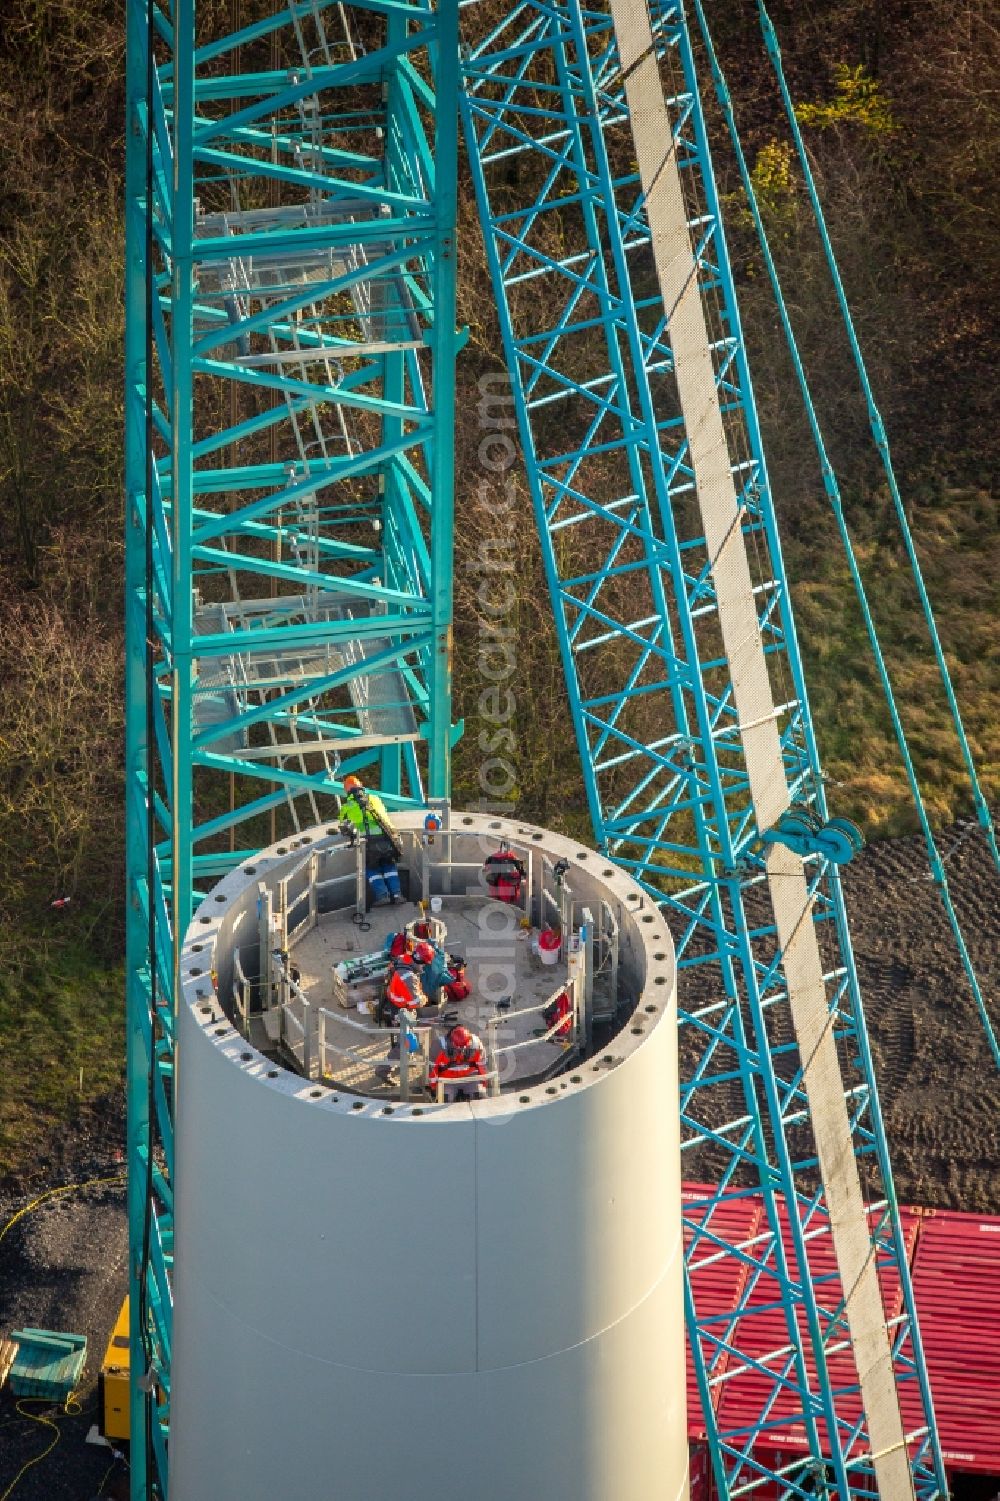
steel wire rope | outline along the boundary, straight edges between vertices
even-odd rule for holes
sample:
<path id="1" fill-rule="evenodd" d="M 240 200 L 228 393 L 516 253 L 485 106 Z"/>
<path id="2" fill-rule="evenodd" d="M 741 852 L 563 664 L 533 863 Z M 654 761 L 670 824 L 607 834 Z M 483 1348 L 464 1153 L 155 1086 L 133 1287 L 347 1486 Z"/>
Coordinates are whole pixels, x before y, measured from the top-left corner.
<path id="1" fill-rule="evenodd" d="M 968 777 L 977 817 L 986 837 L 995 864 L 1000 871 L 1000 851 L 990 810 L 982 791 L 922 571 L 892 461 L 887 434 L 876 402 L 819 196 L 783 68 L 777 36 L 763 0 L 758 0 L 758 15 L 766 49 L 774 71 L 842 319 L 866 405 L 870 432 L 887 484 L 937 666 Z M 700 13 L 702 0 L 695 0 Z"/>
<path id="2" fill-rule="evenodd" d="M 1000 1068 L 1000 1048 L 949 890 L 946 875 L 929 820 L 903 725 L 844 512 L 839 483 L 828 454 L 808 380 L 766 232 L 736 123 L 729 91 L 714 48 L 701 0 L 693 0 L 719 103 L 727 123 L 741 179 L 789 351 L 823 477 L 824 488 L 835 519 L 905 771 L 929 856 L 932 879 L 938 890 L 995 1064 Z"/>
<path id="3" fill-rule="evenodd" d="M 763 512 L 764 485 L 757 483 L 755 496 L 759 509 L 756 517 L 735 491 L 736 475 L 749 471 L 753 456 L 746 407 L 752 400 L 752 388 L 742 386 L 738 364 L 734 375 L 737 383 L 739 405 L 737 413 L 720 413 L 733 477 L 736 508 L 733 527 L 738 526 L 744 537 L 743 545 L 756 569 L 757 585 L 762 586 L 773 574 Z M 697 283 L 700 266 L 695 263 L 694 274 L 710 336 L 723 346 L 727 335 L 727 323 L 718 275 L 714 285 L 702 286 Z M 787 657 L 787 644 L 781 641 L 770 655 L 778 659 L 774 668 L 781 703 L 788 705 L 799 702 Z M 668 96 L 675 98 L 684 93 L 689 85 L 672 51 L 653 46 L 660 69 L 667 72 Z M 697 183 L 692 183 L 690 174 L 682 174 L 681 183 L 690 225 L 709 212 L 710 204 L 706 191 L 699 195 Z M 715 217 L 716 262 L 720 264 L 725 251 L 721 206 L 717 205 Z M 735 341 L 743 340 L 737 312 L 728 336 Z M 765 653 L 765 667 L 772 694 L 775 686 Z M 765 651 L 764 636 L 758 621 L 762 651 Z M 697 76 L 692 78 L 693 89 L 697 89 Z M 707 564 L 711 570 L 713 560 L 709 555 Z M 716 601 L 715 616 L 718 622 L 718 606 Z M 808 745 L 802 747 L 808 758 Z M 692 51 L 691 64 L 694 69 L 695 63 Z M 696 244 L 692 234 L 692 252 Z"/>
<path id="4" fill-rule="evenodd" d="M 757 482 L 755 498 L 761 509 L 756 519 L 736 495 L 737 519 L 742 533 L 745 515 L 747 524 L 744 545 L 755 565 L 757 582 L 760 587 L 769 579 L 773 571 L 763 518 L 763 485 Z M 752 391 L 739 386 L 739 412 L 722 414 L 723 428 L 732 468 L 737 473 L 747 470 L 754 460 L 745 405 L 752 400 Z M 710 334 L 721 346 L 727 338 L 727 320 L 717 277 L 715 284 L 698 288 Z M 777 659 L 774 670 L 782 703 L 798 702 L 787 656 L 787 644 L 783 643 L 771 655 Z M 671 50 L 655 47 L 658 63 L 667 71 L 671 98 L 685 92 L 687 82 Z M 710 205 L 707 195 L 700 197 L 687 174 L 681 178 L 690 224 L 703 215 L 707 217 Z M 720 259 L 725 231 L 720 208 L 715 216 L 716 260 Z M 728 331 L 733 341 L 742 340 L 742 330 L 738 324 Z M 697 80 L 693 77 L 692 86 L 697 89 Z M 762 649 L 765 634 L 761 631 Z M 695 265 L 695 277 L 700 268 Z"/>
<path id="5" fill-rule="evenodd" d="M 740 397 L 740 414 L 737 420 L 730 419 L 727 428 L 731 452 L 737 467 L 754 463 L 746 408 L 754 399 L 750 382 L 749 358 L 737 308 L 735 326 L 729 330 L 729 336 L 743 345 L 747 389 L 738 388 Z M 760 508 L 756 526 L 748 512 L 749 545 L 752 549 L 757 571 L 758 584 L 762 586 L 769 580 L 773 572 L 771 549 L 767 539 L 764 517 L 765 494 L 770 494 L 770 483 L 765 484 L 766 464 L 761 436 L 761 473 L 757 479 L 754 498 Z M 786 704 L 798 701 L 789 661 L 787 642 L 783 642 L 772 655 L 776 660 L 776 671 L 782 702 Z M 726 320 L 718 281 L 709 289 L 715 329 L 721 341 L 726 335 Z M 719 203 L 716 233 L 719 241 L 724 240 L 725 230 Z M 791 601 L 786 588 L 786 606 L 790 609 Z M 696 68 L 693 47 L 691 52 L 692 68 Z M 708 125 L 704 125 L 707 145 Z M 760 631 L 762 646 L 764 642 L 764 632 Z M 704 211 L 708 212 L 707 197 Z M 738 365 L 736 375 L 739 381 Z"/>
<path id="6" fill-rule="evenodd" d="M 762 434 L 760 440 L 760 472 L 757 477 L 752 498 L 757 504 L 757 515 L 753 514 L 748 504 L 741 504 L 736 488 L 736 474 L 749 471 L 754 461 L 747 410 L 754 399 L 750 377 L 748 356 L 738 309 L 734 306 L 734 324 L 729 329 L 729 337 L 743 345 L 745 364 L 746 385 L 741 384 L 738 363 L 735 370 L 739 404 L 738 414 L 723 414 L 723 422 L 727 445 L 734 473 L 734 490 L 738 513 L 733 525 L 738 524 L 745 539 L 744 545 L 756 568 L 757 586 L 761 588 L 773 577 L 774 570 L 771 549 L 767 536 L 764 510 L 771 488 L 767 479 Z M 782 639 L 771 654 L 781 705 L 797 703 L 805 710 L 805 700 L 799 700 L 792 677 L 787 642 Z M 721 344 L 726 336 L 727 326 L 718 273 L 714 283 L 702 292 L 709 328 Z M 723 250 L 719 245 L 726 233 L 720 204 L 716 206 L 716 263 L 721 265 Z M 765 632 L 760 627 L 758 611 L 755 606 L 766 677 L 773 696 L 775 685 L 765 645 Z M 784 947 L 787 952 L 804 922 L 812 920 L 811 902 L 801 913 L 789 940 Z M 774 900 L 770 887 L 775 873 L 767 872 L 766 879 L 771 912 L 774 913 Z M 810 1127 L 814 1131 L 811 1108 L 805 1098 L 801 1105 Z M 773 1014 L 769 1007 L 764 1013 L 762 1021 L 766 1037 L 768 1024 Z M 696 205 L 707 215 L 710 209 L 707 194 L 704 203 Z M 781 770 L 787 784 L 787 771 L 782 748 L 781 755 Z M 816 769 L 807 761 L 811 779 L 815 780 Z M 692 47 L 691 56 L 692 69 L 697 68 Z M 707 148 L 708 142 L 708 121 L 704 125 Z M 808 759 L 808 745 L 803 740 L 803 749 Z M 824 1032 L 835 1014 L 830 1012 Z M 778 722 L 778 705 L 775 705 L 775 724 Z M 790 609 L 792 600 L 785 598 L 786 607 Z M 735 726 L 740 729 L 738 713 Z M 697 90 L 696 74 L 692 81 Z M 751 584 L 753 588 L 753 573 L 751 569 Z M 745 517 L 746 531 L 742 531 Z M 744 885 L 744 896 L 749 887 Z M 803 1064 L 803 1076 L 807 1065 Z"/>
<path id="7" fill-rule="evenodd" d="M 734 325 L 729 330 L 729 336 L 743 345 L 744 356 L 745 388 L 740 381 L 740 371 L 737 364 L 735 377 L 739 394 L 739 414 L 734 418 L 732 414 L 726 428 L 728 447 L 738 473 L 741 463 L 748 469 L 754 461 L 747 410 L 754 400 L 749 367 L 749 359 L 738 308 L 734 306 Z M 767 534 L 764 509 L 771 492 L 761 434 L 760 439 L 760 472 L 754 487 L 758 511 L 755 518 L 746 505 L 738 509 L 747 516 L 747 550 L 751 550 L 757 573 L 757 585 L 762 588 L 774 575 L 773 553 Z M 801 700 L 796 688 L 789 658 L 788 640 L 782 634 L 779 640 L 773 626 L 768 627 L 775 636 L 775 647 L 770 655 L 775 668 L 769 669 L 764 630 L 760 630 L 761 645 L 768 680 L 774 692 L 773 669 L 780 695 L 780 703 L 785 706 L 797 705 L 804 715 L 807 708 L 806 687 L 803 668 L 803 692 Z M 720 339 L 725 339 L 727 324 L 718 279 L 702 294 L 710 312 L 709 322 Z M 811 754 L 809 741 L 803 726 L 797 737 L 815 795 L 822 792 L 822 770 Z M 790 636 L 795 634 L 789 585 L 786 578 L 783 593 L 785 607 L 789 613 Z M 725 232 L 720 202 L 717 206 L 717 235 L 721 241 Z M 828 901 L 831 876 L 828 865 L 820 878 L 826 885 Z M 811 914 L 808 906 L 796 924 L 793 936 Z M 787 771 L 782 750 L 782 772 L 787 781 Z M 691 55 L 692 70 L 697 67 L 692 46 Z M 768 886 L 774 879 L 774 871 L 767 874 Z M 811 1122 L 811 1112 L 806 1101 L 805 1110 Z M 704 123 L 707 146 L 708 126 L 707 119 Z M 709 207 L 707 196 L 703 208 L 707 214 Z M 769 503 L 774 511 L 773 496 Z M 772 1015 L 769 1009 L 764 1021 Z M 722 259 L 717 249 L 716 260 Z M 774 720 L 778 721 L 777 706 Z M 791 709 L 786 707 L 785 712 L 791 714 Z"/>
<path id="8" fill-rule="evenodd" d="M 742 531 L 744 514 L 748 522 L 745 545 L 756 566 L 758 585 L 763 585 L 772 575 L 771 554 L 763 519 L 763 497 L 765 486 L 758 484 L 756 497 L 761 508 L 756 519 L 736 495 L 737 512 L 732 525 Z M 748 420 L 746 414 L 747 404 L 753 400 L 751 388 L 738 385 L 739 405 L 738 414 L 723 414 L 723 424 L 729 458 L 738 473 L 741 463 L 749 468 L 753 458 Z M 710 334 L 716 336 L 721 345 L 726 336 L 727 324 L 720 288 L 716 277 L 716 284 L 698 288 Z M 777 656 L 777 677 L 783 703 L 797 702 L 786 645 L 782 642 L 772 655 Z M 708 196 L 700 198 L 691 182 L 682 178 L 690 224 L 702 213 L 708 215 L 710 207 Z M 678 67 L 673 58 L 660 51 L 657 55 L 659 63 L 667 69 L 673 98 L 682 92 L 678 79 Z M 715 217 L 717 241 L 716 260 L 720 262 L 725 249 L 720 243 L 725 234 L 720 207 Z M 734 341 L 743 337 L 738 320 L 728 331 Z M 796 925 L 796 931 L 811 915 L 808 905 Z M 740 380 L 740 372 L 737 366 L 736 381 Z M 837 1012 L 830 1012 L 830 1023 Z"/>

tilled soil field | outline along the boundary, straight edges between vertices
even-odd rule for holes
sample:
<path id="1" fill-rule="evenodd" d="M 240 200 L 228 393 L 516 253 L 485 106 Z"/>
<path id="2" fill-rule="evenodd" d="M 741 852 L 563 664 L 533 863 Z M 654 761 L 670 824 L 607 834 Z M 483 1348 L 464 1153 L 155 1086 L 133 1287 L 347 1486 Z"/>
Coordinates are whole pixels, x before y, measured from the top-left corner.
<path id="1" fill-rule="evenodd" d="M 1000 1083 L 973 998 L 957 959 L 954 941 L 937 891 L 931 881 L 923 841 L 907 839 L 875 844 L 848 866 L 844 883 L 898 1197 L 913 1204 L 1000 1215 Z M 1000 1028 L 1000 879 L 978 825 L 960 824 L 941 835 L 939 843 L 953 900 L 995 1029 Z"/>
<path id="2" fill-rule="evenodd" d="M 1000 1088 L 972 997 L 962 974 L 921 841 L 907 838 L 868 847 L 846 870 L 845 887 L 898 1196 L 902 1202 L 1000 1215 L 1000 1175 L 997 1171 Z M 50 1454 L 22 1473 L 10 1501 L 78 1501 L 127 1495 L 126 1467 L 107 1450 L 84 1443 L 94 1417 L 97 1372 L 126 1283 L 126 1233 L 123 1191 L 105 1184 L 48 1200 L 17 1221 L 0 1242 L 0 1335 L 24 1325 L 87 1333 L 89 1344 L 79 1417 L 49 1410 L 61 1436 Z M 123 1129 L 121 1096 L 109 1100 L 77 1131 L 40 1144 L 33 1164 L 0 1193 L 0 1234 L 16 1213 L 48 1187 L 120 1175 Z M 1000 951 L 1000 881 L 977 827 L 962 823 L 940 836 L 950 887 L 994 1021 Z M 27 1462 L 44 1450 L 55 1434 L 20 1415 L 9 1392 L 0 1397 L 0 1498 Z M 32 1403 L 31 1412 L 46 1413 L 44 1404 Z"/>

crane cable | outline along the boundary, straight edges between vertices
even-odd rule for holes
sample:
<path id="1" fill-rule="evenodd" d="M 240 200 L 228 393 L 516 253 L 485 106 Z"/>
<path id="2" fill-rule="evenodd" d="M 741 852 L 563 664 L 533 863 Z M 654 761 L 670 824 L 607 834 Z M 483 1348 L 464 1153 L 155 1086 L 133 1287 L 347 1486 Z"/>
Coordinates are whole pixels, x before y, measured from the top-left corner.
<path id="1" fill-rule="evenodd" d="M 1000 871 L 1000 851 L 990 810 L 982 791 L 918 558 L 890 453 L 888 439 L 875 399 L 820 200 L 783 68 L 779 43 L 763 0 L 758 0 L 758 14 L 766 48 L 774 70 L 847 336 L 866 404 L 870 431 L 886 480 L 951 716 L 970 783 L 977 817 L 985 835 L 996 866 Z"/>
<path id="2" fill-rule="evenodd" d="M 839 484 L 827 450 L 764 225 L 735 121 L 730 93 L 716 55 L 701 0 L 693 0 L 718 100 L 729 129 L 737 164 L 795 372 L 822 472 L 824 487 L 833 511 L 906 774 L 928 852 L 933 882 L 937 886 L 995 1064 L 1000 1070 L 1000 1048 L 950 894 L 945 870 L 932 832 L 863 581 L 844 514 Z"/>

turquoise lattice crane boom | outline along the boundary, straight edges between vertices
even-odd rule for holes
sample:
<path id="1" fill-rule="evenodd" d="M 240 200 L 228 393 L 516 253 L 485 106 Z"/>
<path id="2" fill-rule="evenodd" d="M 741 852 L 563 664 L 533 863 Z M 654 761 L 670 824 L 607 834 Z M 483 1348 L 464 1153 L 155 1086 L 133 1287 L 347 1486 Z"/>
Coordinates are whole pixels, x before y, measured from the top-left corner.
<path id="1" fill-rule="evenodd" d="M 194 0 L 132 2 L 128 10 L 126 461 L 127 528 L 128 1064 L 132 1409 L 132 1495 L 167 1494 L 172 1316 L 174 1020 L 180 945 L 200 888 L 278 834 L 335 817 L 345 775 L 375 767 L 386 805 L 408 807 L 448 791 L 451 744 L 451 566 L 453 454 L 456 11 L 415 5 L 305 3 L 234 9 L 230 34 L 196 12 Z M 437 52 L 437 81 L 452 105 L 436 118 L 428 57 Z"/>
<path id="2" fill-rule="evenodd" d="M 454 469 L 455 223 L 460 106 L 596 840 L 637 877 L 669 917 L 681 962 L 682 1120 L 686 1149 L 711 1163 L 716 1181 L 687 1204 L 687 1324 L 719 1495 L 729 1498 L 773 1482 L 784 1495 L 871 1493 L 930 1501 L 945 1485 L 839 878 L 855 835 L 827 809 L 684 10 L 680 3 L 516 3 L 488 25 L 470 3 L 460 47 L 457 4 L 382 0 L 235 1 L 228 33 L 190 0 L 128 6 L 127 651 L 129 1166 L 133 1499 L 167 1495 L 170 1386 L 175 975 L 180 942 L 202 887 L 278 835 L 333 816 L 345 774 L 374 766 L 390 809 L 448 795 L 453 740 L 450 655 Z M 700 1272 L 719 1261 L 738 1271 L 739 1301 L 723 1320 L 700 1305 Z M 899 1288 L 899 1312 L 887 1325 L 878 1274 Z M 737 1212 L 753 1191 L 762 1195 L 752 1234 Z M 774 1462 L 770 1439 L 791 1432 L 792 1461 Z M 812 1270 L 816 1243 L 829 1248 L 826 1274 Z"/>
<path id="3" fill-rule="evenodd" d="M 814 1484 L 807 1472 L 768 1475 L 760 1454 L 792 1403 L 808 1453 L 824 1457 L 839 1492 L 875 1483 L 881 1495 L 935 1494 L 942 1476 L 837 867 L 854 850 L 855 831 L 828 815 L 710 157 L 687 21 L 681 5 L 611 3 L 608 9 L 522 4 L 467 48 L 462 111 L 597 844 L 638 876 L 672 919 L 690 989 L 682 991 L 682 1116 L 689 1150 L 712 1144 L 721 1182 L 690 1207 L 687 1317 L 718 1489 L 731 1494 L 767 1478 L 793 1490 Z M 736 1314 L 723 1329 L 699 1311 L 698 1271 L 725 1252 L 743 1259 L 747 1278 Z M 728 1245 L 716 1228 L 741 1196 L 748 1169 L 764 1186 L 767 1228 L 748 1245 Z M 809 1267 L 808 1241 L 829 1234 L 849 1306 L 830 1305 Z M 875 1266 L 878 1259 L 894 1264 L 906 1292 L 908 1335 L 887 1333 Z M 898 1391 L 910 1381 L 920 1388 L 926 1441 L 908 1455 Z M 778 1360 L 753 1325 L 783 1309 L 788 1344 Z M 856 1361 L 852 1397 L 833 1371 L 847 1335 Z M 754 1391 L 744 1404 L 718 1400 L 734 1368 Z M 885 1201 L 881 1224 L 866 1220 L 865 1198 Z M 718 989 L 705 992 L 709 965 Z"/>

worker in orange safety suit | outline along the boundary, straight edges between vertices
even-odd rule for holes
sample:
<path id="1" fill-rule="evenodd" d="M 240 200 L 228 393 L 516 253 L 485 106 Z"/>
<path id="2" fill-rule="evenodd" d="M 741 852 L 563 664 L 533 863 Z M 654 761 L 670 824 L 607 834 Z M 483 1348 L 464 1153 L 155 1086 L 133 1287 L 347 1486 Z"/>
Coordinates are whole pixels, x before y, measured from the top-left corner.
<path id="1" fill-rule="evenodd" d="M 444 1101 L 449 1103 L 456 1100 L 484 1098 L 486 1092 L 485 1077 L 487 1072 L 483 1047 L 479 1038 L 466 1027 L 460 1024 L 452 1027 L 446 1035 L 443 1048 L 434 1059 L 428 1074 L 428 1086 L 435 1096 L 441 1083 Z"/>
<path id="2" fill-rule="evenodd" d="M 409 956 L 404 956 L 390 968 L 384 993 L 379 1005 L 378 1018 L 381 1025 L 396 1029 L 385 1061 L 374 1068 L 377 1079 L 384 1084 L 389 1082 L 393 1067 L 399 1063 L 401 1035 L 405 1032 L 410 1037 L 402 1011 L 418 1012 L 429 1003 L 423 988 L 418 970 L 409 960 Z"/>

